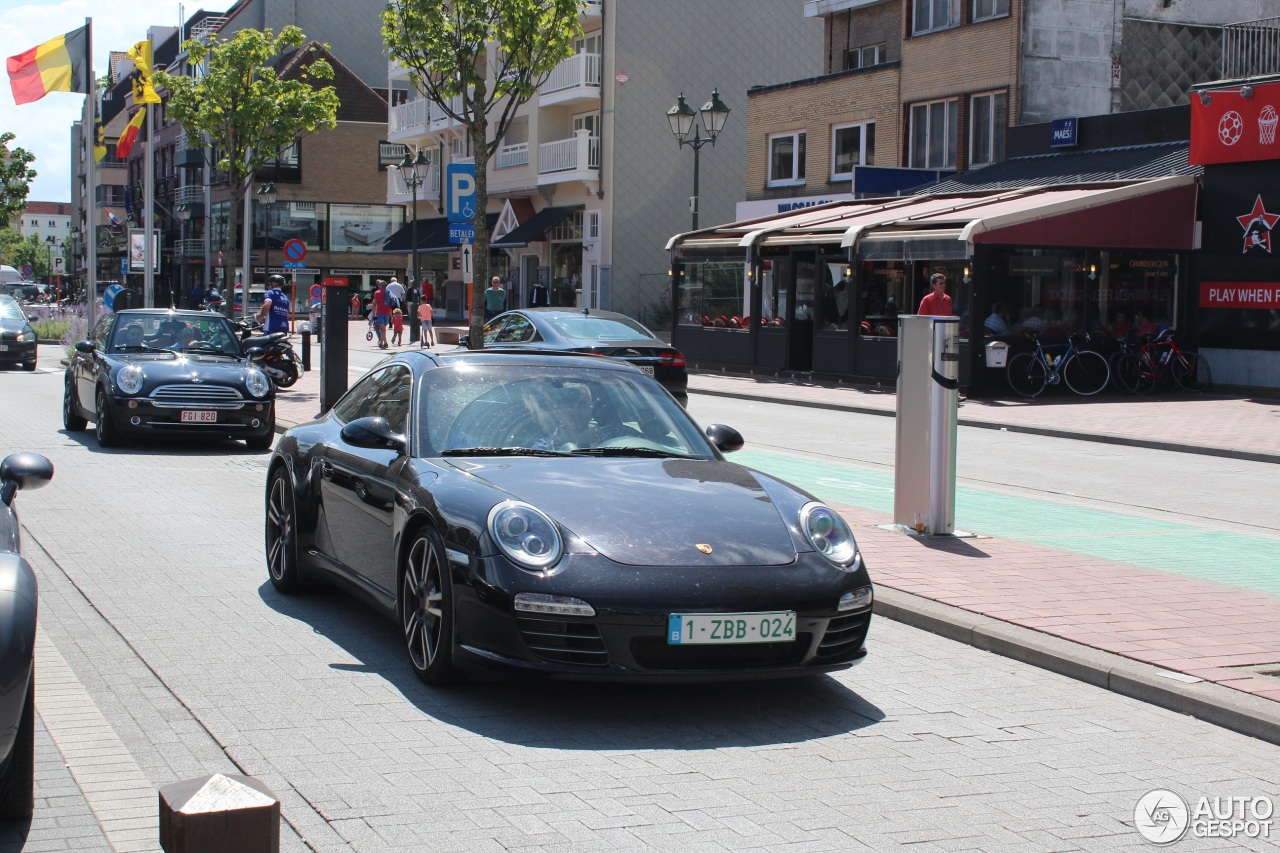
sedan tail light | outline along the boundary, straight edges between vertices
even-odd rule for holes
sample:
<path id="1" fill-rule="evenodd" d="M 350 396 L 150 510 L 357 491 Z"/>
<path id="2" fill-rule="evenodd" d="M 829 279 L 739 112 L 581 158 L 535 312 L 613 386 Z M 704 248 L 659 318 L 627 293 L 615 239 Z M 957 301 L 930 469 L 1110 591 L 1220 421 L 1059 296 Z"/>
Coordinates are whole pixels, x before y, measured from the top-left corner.
<path id="1" fill-rule="evenodd" d="M 678 352 L 673 353 L 665 353 L 661 355 L 659 361 L 661 365 L 672 367 L 685 368 L 687 364 L 684 356 Z"/>

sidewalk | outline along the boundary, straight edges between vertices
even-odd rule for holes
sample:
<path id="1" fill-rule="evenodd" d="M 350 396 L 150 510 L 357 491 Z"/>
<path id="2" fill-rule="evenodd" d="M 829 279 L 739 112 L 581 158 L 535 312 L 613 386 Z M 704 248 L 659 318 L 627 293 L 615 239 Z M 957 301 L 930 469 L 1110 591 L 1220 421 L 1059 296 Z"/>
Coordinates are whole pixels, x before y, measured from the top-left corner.
<path id="1" fill-rule="evenodd" d="M 982 536 L 974 539 L 916 538 L 881 529 L 892 517 L 861 508 L 836 505 L 855 528 L 876 584 L 878 614 L 1280 744 L 1280 595 L 1018 541 Z M 972 399 L 961 402 L 958 421 L 965 425 L 1280 464 L 1280 400 L 1223 395 L 1182 395 L 1136 399 L 1113 395 L 1085 399 L 1053 395 L 1038 400 Z M 718 374 L 691 375 L 689 392 L 891 416 L 897 404 L 892 389 L 875 390 L 842 385 Z M 318 410 L 318 372 L 312 372 L 278 397 L 277 416 L 280 427 L 312 418 Z"/>

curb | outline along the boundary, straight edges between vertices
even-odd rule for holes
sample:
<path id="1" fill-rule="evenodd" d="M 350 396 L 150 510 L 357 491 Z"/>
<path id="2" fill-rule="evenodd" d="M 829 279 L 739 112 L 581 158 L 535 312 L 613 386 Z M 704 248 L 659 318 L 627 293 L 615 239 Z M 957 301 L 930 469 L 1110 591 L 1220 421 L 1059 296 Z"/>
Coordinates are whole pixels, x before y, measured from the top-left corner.
<path id="1" fill-rule="evenodd" d="M 1054 428 L 1002 423 L 995 421 L 958 417 L 957 424 L 961 426 L 1076 440 L 1210 456 L 1274 464 L 1280 464 L 1280 453 L 1274 453 L 1149 439 L 1106 433 L 1077 432 Z M 896 410 L 821 401 L 815 401 L 723 390 L 697 389 L 689 387 L 690 394 L 737 399 L 889 417 L 896 417 Z"/>
<path id="2" fill-rule="evenodd" d="M 879 616 L 962 643 L 1047 670 L 1141 701 L 1280 746 L 1280 704 L 1207 681 L 1187 683 L 1165 674 L 1169 671 L 1067 640 L 894 589 L 876 585 L 873 612 Z"/>

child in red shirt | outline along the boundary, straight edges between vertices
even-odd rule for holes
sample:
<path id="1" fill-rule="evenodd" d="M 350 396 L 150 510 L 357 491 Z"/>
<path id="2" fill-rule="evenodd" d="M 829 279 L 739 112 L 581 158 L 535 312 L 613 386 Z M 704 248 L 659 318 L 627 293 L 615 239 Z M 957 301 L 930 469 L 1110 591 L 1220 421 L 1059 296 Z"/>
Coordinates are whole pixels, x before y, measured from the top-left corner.
<path id="1" fill-rule="evenodd" d="M 392 339 L 391 343 L 398 346 L 402 345 L 403 327 L 403 315 L 400 308 L 394 308 L 391 317 Z"/>

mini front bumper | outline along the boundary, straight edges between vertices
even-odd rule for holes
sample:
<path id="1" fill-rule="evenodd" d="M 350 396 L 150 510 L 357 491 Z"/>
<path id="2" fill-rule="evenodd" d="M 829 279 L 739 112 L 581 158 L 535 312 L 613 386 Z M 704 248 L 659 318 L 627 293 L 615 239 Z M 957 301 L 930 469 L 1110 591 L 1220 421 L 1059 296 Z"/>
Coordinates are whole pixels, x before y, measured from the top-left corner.
<path id="1" fill-rule="evenodd" d="M 113 398 L 109 405 L 115 427 L 123 434 L 167 434 L 178 436 L 226 437 L 236 439 L 258 437 L 275 431 L 274 400 L 246 402 L 238 408 L 203 408 L 198 405 L 184 406 L 158 406 L 146 398 Z M 184 411 L 213 413 L 213 420 L 182 420 Z"/>

